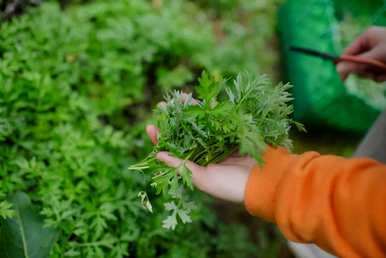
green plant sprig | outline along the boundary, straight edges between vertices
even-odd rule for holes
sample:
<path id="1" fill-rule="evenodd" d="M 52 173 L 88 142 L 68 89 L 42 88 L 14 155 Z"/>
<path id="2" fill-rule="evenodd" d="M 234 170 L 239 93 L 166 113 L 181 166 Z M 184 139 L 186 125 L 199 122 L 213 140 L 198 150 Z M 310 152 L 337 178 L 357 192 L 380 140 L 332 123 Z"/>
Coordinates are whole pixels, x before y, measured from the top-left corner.
<path id="1" fill-rule="evenodd" d="M 193 189 L 190 172 L 183 163 L 176 169 L 168 167 L 155 159 L 155 154 L 161 151 L 167 151 L 183 160 L 190 160 L 202 166 L 221 161 L 236 151 L 243 155 L 248 155 L 254 158 L 259 164 L 263 164 L 262 154 L 268 145 L 277 146 L 291 147 L 291 142 L 288 135 L 292 123 L 302 130 L 303 126 L 289 118 L 293 108 L 287 103 L 292 99 L 288 91 L 290 84 L 281 84 L 274 86 L 266 76 L 252 76 L 247 74 L 239 75 L 232 83 L 203 73 L 195 90 L 197 95 L 195 100 L 191 94 L 186 94 L 179 91 L 174 91 L 166 95 L 165 102 L 158 106 L 154 112 L 156 124 L 159 130 L 158 141 L 150 155 L 142 162 L 128 168 L 132 170 L 149 171 L 152 175 L 152 185 L 155 189 L 157 194 L 167 194 L 174 200 L 164 206 L 169 211 L 173 205 L 173 214 L 183 213 L 181 221 L 185 223 L 191 221 L 188 213 L 192 210 L 191 205 L 186 209 L 186 196 L 183 192 L 184 188 Z M 164 227 L 173 229 L 177 224 L 177 215 L 172 218 L 169 216 L 164 222 Z M 146 207 L 150 206 L 147 201 Z"/>

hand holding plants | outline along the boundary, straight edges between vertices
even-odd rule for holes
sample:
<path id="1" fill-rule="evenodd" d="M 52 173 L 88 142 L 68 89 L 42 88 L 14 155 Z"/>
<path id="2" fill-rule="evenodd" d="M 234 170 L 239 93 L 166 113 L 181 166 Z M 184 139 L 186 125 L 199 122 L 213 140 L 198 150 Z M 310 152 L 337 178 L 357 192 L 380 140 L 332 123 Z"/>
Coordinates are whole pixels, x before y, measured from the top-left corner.
<path id="1" fill-rule="evenodd" d="M 216 164 L 210 164 L 206 166 L 201 166 L 190 161 L 186 161 L 185 164 L 192 174 L 192 181 L 195 186 L 202 191 L 221 199 L 234 202 L 243 202 L 244 198 L 244 193 L 249 173 L 252 167 L 257 164 L 255 160 L 247 156 L 240 156 L 236 154 L 232 154 L 231 156 Z M 156 158 L 171 167 L 178 168 L 184 161 L 171 155 L 170 153 L 162 151 L 156 154 Z M 146 129 L 148 135 L 153 143 L 157 144 L 157 133 L 158 129 L 153 125 L 149 125 Z"/>
<path id="2" fill-rule="evenodd" d="M 154 145 L 154 149 L 143 162 L 130 166 L 128 170 L 145 171 L 152 174 L 151 184 L 154 188 L 156 193 L 167 195 L 170 201 L 165 203 L 165 209 L 172 214 L 164 220 L 164 227 L 174 229 L 177 224 L 178 218 L 184 223 L 192 221 L 189 215 L 194 206 L 188 189 L 193 190 L 193 184 L 202 191 L 219 198 L 235 202 L 242 202 L 249 173 L 254 165 L 263 163 L 262 155 L 268 145 L 290 147 L 291 143 L 288 134 L 291 125 L 302 126 L 287 117 L 292 112 L 292 108 L 287 102 L 291 99 L 287 89 L 291 86 L 281 84 L 275 85 L 265 76 L 240 75 L 231 83 L 204 73 L 195 89 L 196 100 L 191 95 L 176 91 L 166 95 L 165 102 L 157 107 L 154 112 L 155 125 L 147 126 L 147 132 Z M 148 208 L 152 206 L 143 192 L 141 202 Z"/>

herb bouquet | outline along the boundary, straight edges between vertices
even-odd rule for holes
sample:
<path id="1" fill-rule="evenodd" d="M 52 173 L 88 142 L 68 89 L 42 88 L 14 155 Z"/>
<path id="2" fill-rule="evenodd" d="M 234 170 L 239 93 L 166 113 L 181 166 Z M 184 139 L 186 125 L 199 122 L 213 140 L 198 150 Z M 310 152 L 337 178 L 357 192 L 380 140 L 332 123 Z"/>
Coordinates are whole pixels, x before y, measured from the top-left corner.
<path id="1" fill-rule="evenodd" d="M 200 165 L 220 162 L 234 152 L 253 157 L 258 163 L 262 163 L 262 154 L 268 145 L 290 147 L 289 131 L 292 124 L 302 129 L 302 126 L 289 118 L 293 108 L 288 103 L 291 99 L 288 91 L 290 84 L 280 84 L 275 86 L 266 76 L 252 76 L 248 74 L 238 75 L 236 79 L 231 83 L 204 73 L 201 77 L 197 86 L 195 100 L 192 95 L 176 91 L 166 95 L 165 102 L 154 110 L 156 125 L 159 129 L 158 142 L 154 147 L 153 152 L 142 162 L 128 168 L 132 170 L 146 171 L 152 175 L 152 185 L 155 189 L 157 194 L 161 193 L 170 196 L 171 201 L 165 204 L 165 209 L 172 213 L 163 223 L 163 227 L 174 229 L 179 219 L 184 223 L 192 222 L 189 214 L 194 206 L 193 202 L 188 201 L 184 189 L 193 189 L 191 173 L 183 163 L 177 168 L 170 168 L 155 159 L 156 152 L 167 151 L 183 160 L 190 160 Z M 143 205 L 152 212 L 152 207 L 145 192 L 139 194 Z"/>

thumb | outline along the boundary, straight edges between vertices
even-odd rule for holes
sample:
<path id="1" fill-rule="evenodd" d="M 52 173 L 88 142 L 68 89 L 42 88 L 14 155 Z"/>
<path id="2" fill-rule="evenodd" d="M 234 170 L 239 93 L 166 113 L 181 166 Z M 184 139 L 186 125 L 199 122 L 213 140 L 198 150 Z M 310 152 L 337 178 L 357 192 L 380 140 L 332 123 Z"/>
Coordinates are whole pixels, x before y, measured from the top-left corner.
<path id="1" fill-rule="evenodd" d="M 207 192 L 208 192 L 207 181 L 208 181 L 206 177 L 205 168 L 196 164 L 193 162 L 188 160 L 184 161 L 171 155 L 167 152 L 159 152 L 156 156 L 157 159 L 163 162 L 167 165 L 171 167 L 176 168 L 180 167 L 185 162 L 185 166 L 189 169 L 192 174 L 192 181 L 195 186 L 202 191 Z"/>
<path id="2" fill-rule="evenodd" d="M 199 179 L 202 178 L 204 174 L 205 175 L 204 171 L 204 167 L 198 165 L 193 162 L 188 160 L 184 161 L 178 158 L 171 155 L 167 152 L 161 152 L 157 153 L 156 158 L 164 163 L 169 166 L 174 168 L 178 168 L 179 167 L 183 164 L 192 172 L 192 175 L 193 183 L 197 184 L 195 183 L 202 180 Z"/>

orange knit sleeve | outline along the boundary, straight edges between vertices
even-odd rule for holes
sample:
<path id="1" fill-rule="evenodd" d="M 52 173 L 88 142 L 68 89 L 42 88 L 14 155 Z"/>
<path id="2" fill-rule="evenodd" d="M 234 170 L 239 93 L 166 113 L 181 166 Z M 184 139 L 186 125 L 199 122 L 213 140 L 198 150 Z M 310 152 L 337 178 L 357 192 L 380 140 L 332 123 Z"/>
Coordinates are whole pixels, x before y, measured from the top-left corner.
<path id="1" fill-rule="evenodd" d="M 386 257 L 386 166 L 370 159 L 360 158 L 347 159 L 330 155 L 321 155 L 315 152 L 308 152 L 301 155 L 294 155 L 281 148 L 277 149 L 270 148 L 264 155 L 265 165 L 261 168 L 255 166 L 249 177 L 245 194 L 245 204 L 248 211 L 252 214 L 276 223 L 285 236 L 292 241 L 317 244 L 322 248 L 340 257 L 373 257 Z"/>

